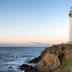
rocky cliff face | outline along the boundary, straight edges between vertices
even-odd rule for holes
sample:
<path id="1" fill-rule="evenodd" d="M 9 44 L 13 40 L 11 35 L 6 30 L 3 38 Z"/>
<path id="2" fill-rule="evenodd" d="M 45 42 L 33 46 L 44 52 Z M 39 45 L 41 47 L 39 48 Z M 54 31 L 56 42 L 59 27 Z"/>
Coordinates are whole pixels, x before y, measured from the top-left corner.
<path id="1" fill-rule="evenodd" d="M 56 69 L 60 66 L 60 62 L 57 55 L 53 54 L 46 53 L 44 57 L 42 57 L 42 58 L 37 64 L 38 71 L 39 70 L 44 72 L 48 72 L 58 70 Z"/>
<path id="2" fill-rule="evenodd" d="M 41 59 L 37 64 L 37 66 L 36 66 L 39 71 L 44 72 L 72 72 L 72 45 L 68 44 L 62 44 L 58 45 L 53 45 L 52 47 L 48 48 L 47 48 L 43 51 L 41 55 Z"/>

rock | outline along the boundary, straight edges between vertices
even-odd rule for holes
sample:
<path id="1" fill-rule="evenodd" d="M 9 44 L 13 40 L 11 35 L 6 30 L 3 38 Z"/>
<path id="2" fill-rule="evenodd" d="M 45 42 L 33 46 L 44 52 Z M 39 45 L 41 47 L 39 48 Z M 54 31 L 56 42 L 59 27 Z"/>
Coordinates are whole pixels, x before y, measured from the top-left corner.
<path id="1" fill-rule="evenodd" d="M 27 62 L 30 63 L 38 63 L 40 60 L 41 58 L 39 57 L 41 56 L 37 57 Z"/>
<path id="2" fill-rule="evenodd" d="M 69 69 L 69 72 L 72 72 L 72 65 Z"/>
<path id="3" fill-rule="evenodd" d="M 13 68 L 11 67 L 10 65 L 9 69 Z"/>
<path id="4" fill-rule="evenodd" d="M 34 69 L 32 68 L 34 67 L 24 64 L 20 66 L 19 65 L 19 69 L 24 70 L 26 71 Z"/>
<path id="5" fill-rule="evenodd" d="M 69 48 L 67 48 L 64 50 L 64 54 L 65 58 L 69 58 L 72 57 L 72 49 L 69 50 Z"/>
<path id="6" fill-rule="evenodd" d="M 19 65 L 19 69 L 24 70 L 26 72 L 41 72 L 35 67 L 30 66 L 25 64 L 24 64 L 20 66 Z"/>
<path id="7" fill-rule="evenodd" d="M 37 69 L 43 72 L 48 72 L 56 70 L 60 65 L 60 62 L 58 58 L 55 54 L 52 54 L 46 53 L 44 57 L 42 58 L 40 62 L 37 63 Z"/>

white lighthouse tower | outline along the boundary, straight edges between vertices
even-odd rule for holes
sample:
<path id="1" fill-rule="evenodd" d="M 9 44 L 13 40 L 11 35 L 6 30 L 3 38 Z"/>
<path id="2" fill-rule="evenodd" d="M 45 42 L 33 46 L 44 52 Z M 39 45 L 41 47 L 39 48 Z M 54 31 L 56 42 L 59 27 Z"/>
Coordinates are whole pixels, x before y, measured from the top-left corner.
<path id="1" fill-rule="evenodd" d="M 70 21 L 69 30 L 69 43 L 72 44 L 72 7 L 70 8 L 69 17 Z"/>

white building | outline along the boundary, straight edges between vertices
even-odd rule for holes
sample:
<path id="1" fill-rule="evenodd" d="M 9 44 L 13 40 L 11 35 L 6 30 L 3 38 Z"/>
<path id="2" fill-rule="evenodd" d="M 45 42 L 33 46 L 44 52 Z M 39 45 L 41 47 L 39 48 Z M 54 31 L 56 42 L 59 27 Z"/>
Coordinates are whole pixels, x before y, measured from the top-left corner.
<path id="1" fill-rule="evenodd" d="M 69 17 L 70 21 L 69 30 L 69 43 L 72 44 L 72 7 L 70 8 Z"/>

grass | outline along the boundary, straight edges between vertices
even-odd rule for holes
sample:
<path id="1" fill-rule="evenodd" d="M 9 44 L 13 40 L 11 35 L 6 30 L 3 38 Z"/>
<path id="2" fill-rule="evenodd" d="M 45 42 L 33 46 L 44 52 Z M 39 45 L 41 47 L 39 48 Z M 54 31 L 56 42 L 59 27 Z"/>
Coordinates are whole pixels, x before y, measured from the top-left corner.
<path id="1" fill-rule="evenodd" d="M 63 60 L 61 66 L 60 66 L 63 70 L 63 68 L 67 68 L 71 66 L 72 66 L 72 58 L 67 59 Z"/>

